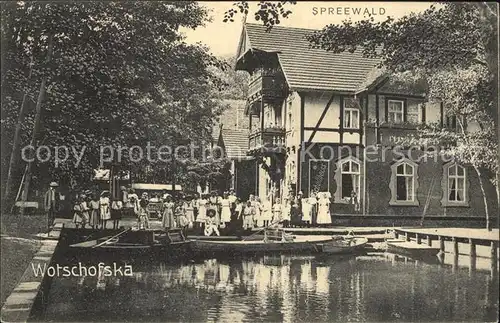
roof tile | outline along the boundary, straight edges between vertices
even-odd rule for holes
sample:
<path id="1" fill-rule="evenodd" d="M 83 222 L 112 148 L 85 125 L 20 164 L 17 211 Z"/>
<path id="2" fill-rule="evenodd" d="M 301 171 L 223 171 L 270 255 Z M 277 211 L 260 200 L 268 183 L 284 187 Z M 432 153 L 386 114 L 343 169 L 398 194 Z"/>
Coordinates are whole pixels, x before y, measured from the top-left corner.
<path id="1" fill-rule="evenodd" d="M 363 84 L 368 74 L 378 62 L 378 60 L 364 57 L 360 50 L 353 52 L 334 53 L 318 48 L 312 48 L 305 37 L 316 30 L 309 29 L 274 26 L 269 32 L 264 25 L 246 23 L 245 27 L 252 49 L 256 49 L 269 52 L 278 52 L 278 57 L 289 86 L 292 90 L 296 89 L 331 90 L 353 92 L 357 90 L 359 86 Z"/>

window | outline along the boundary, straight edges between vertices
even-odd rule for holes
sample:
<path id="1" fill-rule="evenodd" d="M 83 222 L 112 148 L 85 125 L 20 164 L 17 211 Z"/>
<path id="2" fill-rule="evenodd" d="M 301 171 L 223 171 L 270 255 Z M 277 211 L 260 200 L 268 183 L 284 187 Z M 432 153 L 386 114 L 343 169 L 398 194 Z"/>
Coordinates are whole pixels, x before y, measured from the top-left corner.
<path id="1" fill-rule="evenodd" d="M 408 159 L 402 159 L 391 166 L 391 177 L 390 182 L 391 198 L 389 203 L 390 205 L 413 206 L 418 206 L 419 204 L 417 196 L 418 184 L 418 164 Z"/>
<path id="2" fill-rule="evenodd" d="M 354 99 L 348 98 L 347 97 L 344 101 L 344 128 L 351 129 L 359 129 L 359 109 L 357 103 Z"/>
<path id="3" fill-rule="evenodd" d="M 414 170 L 412 166 L 406 163 L 404 163 L 396 167 L 396 201 L 413 201 L 415 197 L 414 184 Z"/>
<path id="4" fill-rule="evenodd" d="M 418 124 L 422 122 L 422 110 L 423 105 L 421 104 L 408 104 L 407 109 L 407 121 L 414 124 Z"/>
<path id="5" fill-rule="evenodd" d="M 337 164 L 337 168 L 335 174 L 335 180 L 337 188 L 335 192 L 335 203 L 351 203 L 352 194 L 354 191 L 359 202 L 361 202 L 363 196 L 361 186 L 361 174 L 363 173 L 362 164 L 360 160 L 353 156 L 349 156 L 345 158 L 340 160 L 339 160 Z"/>
<path id="6" fill-rule="evenodd" d="M 441 201 L 443 206 L 468 206 L 467 195 L 467 191 L 466 170 L 465 168 L 455 163 L 450 163 L 443 166 L 443 177 L 442 181 L 443 197 Z"/>
<path id="7" fill-rule="evenodd" d="M 387 103 L 388 111 L 388 119 L 387 121 L 391 123 L 402 123 L 404 120 L 404 101 L 398 100 L 388 100 L 388 105 Z"/>
<path id="8" fill-rule="evenodd" d="M 359 190 L 360 186 L 360 168 L 358 163 L 349 159 L 348 161 L 341 163 L 341 184 L 340 188 L 341 192 L 341 199 L 350 199 L 353 191 L 355 192 L 359 199 L 360 194 Z"/>

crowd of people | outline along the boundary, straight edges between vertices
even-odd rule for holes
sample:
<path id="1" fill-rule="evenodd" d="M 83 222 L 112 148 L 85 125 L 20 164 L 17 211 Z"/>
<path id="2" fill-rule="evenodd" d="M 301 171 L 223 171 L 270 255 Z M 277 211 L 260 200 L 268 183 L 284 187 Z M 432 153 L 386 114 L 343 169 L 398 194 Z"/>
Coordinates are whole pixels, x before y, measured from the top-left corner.
<path id="1" fill-rule="evenodd" d="M 73 221 L 78 229 L 88 227 L 96 229 L 104 229 L 108 227 L 108 222 L 112 222 L 112 228 L 117 229 L 123 216 L 136 217 L 139 230 L 148 228 L 153 209 L 163 228 L 168 229 L 178 228 L 206 235 L 220 235 L 221 231 L 233 233 L 239 231 L 278 225 L 285 227 L 306 227 L 332 224 L 330 212 L 331 196 L 329 192 L 312 193 L 310 197 L 304 197 L 301 191 L 295 196 L 292 192 L 282 199 L 277 198 L 273 199 L 269 196 L 263 202 L 258 196 L 250 195 L 247 201 L 242 201 L 233 190 L 225 192 L 221 195 L 214 191 L 210 194 L 195 194 L 174 196 L 166 192 L 160 195 L 149 196 L 147 192 L 142 193 L 139 198 L 134 189 L 122 187 L 119 197 L 112 198 L 109 191 L 104 191 L 98 196 L 90 191 L 86 191 L 78 195 L 73 207 L 74 213 Z M 156 208 L 151 208 L 151 203 L 155 204 Z"/>

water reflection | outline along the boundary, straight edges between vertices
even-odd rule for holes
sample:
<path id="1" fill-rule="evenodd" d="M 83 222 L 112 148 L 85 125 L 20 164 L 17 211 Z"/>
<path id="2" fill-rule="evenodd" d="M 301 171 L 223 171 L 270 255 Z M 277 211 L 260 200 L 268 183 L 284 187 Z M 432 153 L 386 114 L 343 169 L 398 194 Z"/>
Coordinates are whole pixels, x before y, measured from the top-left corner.
<path id="1" fill-rule="evenodd" d="M 135 274 L 131 277 L 88 277 L 84 279 L 55 278 L 49 297 L 49 305 L 42 320 L 61 321 L 215 321 L 229 322 L 282 321 L 288 322 L 303 321 L 327 322 L 372 321 L 451 321 L 466 320 L 495 321 L 498 308 L 498 290 L 497 277 L 490 277 L 489 273 L 478 271 L 469 277 L 467 269 L 461 270 L 457 267 L 437 265 L 388 254 L 370 254 L 363 256 L 342 258 L 334 257 L 305 257 L 279 256 L 240 260 L 211 260 L 183 265 L 156 264 L 133 268 Z"/>

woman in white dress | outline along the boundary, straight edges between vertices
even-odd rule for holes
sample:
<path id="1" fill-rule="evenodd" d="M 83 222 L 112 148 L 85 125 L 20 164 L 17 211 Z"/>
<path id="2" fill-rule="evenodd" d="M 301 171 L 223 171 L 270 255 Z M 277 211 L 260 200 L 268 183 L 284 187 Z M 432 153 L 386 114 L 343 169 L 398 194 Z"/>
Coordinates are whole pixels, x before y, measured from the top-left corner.
<path id="1" fill-rule="evenodd" d="M 283 201 L 282 211 L 282 215 L 281 215 L 283 223 L 283 227 L 290 227 L 291 215 L 291 211 L 292 207 L 291 202 L 289 199 L 290 198 L 284 198 Z"/>
<path id="2" fill-rule="evenodd" d="M 231 203 L 229 199 L 228 198 L 228 194 L 224 193 L 223 197 L 221 200 L 221 214 L 220 218 L 221 220 L 221 224 L 224 223 L 226 228 L 227 227 L 228 227 L 231 220 Z"/>
<path id="3" fill-rule="evenodd" d="M 273 218 L 272 220 L 273 224 L 277 224 L 281 222 L 283 220 L 282 217 L 282 207 L 280 199 L 278 198 L 273 206 L 272 210 L 273 214 Z"/>
<path id="4" fill-rule="evenodd" d="M 329 198 L 327 197 L 326 193 L 322 193 L 319 200 L 318 201 L 318 208 L 317 223 L 320 224 L 331 224 L 331 219 L 329 210 L 330 202 Z"/>
<path id="5" fill-rule="evenodd" d="M 262 215 L 262 206 L 261 201 L 259 197 L 256 197 L 253 203 L 254 211 L 255 209 L 254 222 L 254 226 L 257 227 L 261 227 L 263 226 Z"/>
<path id="6" fill-rule="evenodd" d="M 312 203 L 310 203 L 311 198 L 302 198 L 302 213 L 303 215 L 302 220 L 304 224 L 308 227 L 310 226 L 312 218 L 311 219 L 312 207 Z"/>
<path id="7" fill-rule="evenodd" d="M 111 219 L 110 206 L 109 191 L 103 191 L 101 194 L 100 201 L 99 199 L 100 212 L 101 226 L 103 229 L 107 229 L 106 228 L 107 221 Z"/>
<path id="8" fill-rule="evenodd" d="M 207 217 L 207 208 L 206 206 L 208 202 L 207 197 L 206 195 L 202 195 L 199 201 L 198 202 L 198 212 L 196 220 L 199 226 L 199 229 L 203 232 L 205 225 L 205 224 Z"/>
<path id="9" fill-rule="evenodd" d="M 272 222 L 272 206 L 269 198 L 262 203 L 261 220 L 263 224 L 264 227 L 267 227 L 270 223 L 271 220 Z"/>

